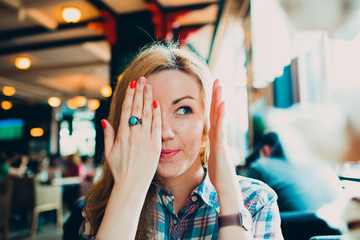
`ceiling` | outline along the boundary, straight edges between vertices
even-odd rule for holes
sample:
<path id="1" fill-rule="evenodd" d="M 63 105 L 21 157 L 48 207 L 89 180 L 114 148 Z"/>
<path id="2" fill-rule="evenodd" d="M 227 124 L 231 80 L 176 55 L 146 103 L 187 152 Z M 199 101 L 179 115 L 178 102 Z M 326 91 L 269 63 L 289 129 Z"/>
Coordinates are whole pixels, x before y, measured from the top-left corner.
<path id="1" fill-rule="evenodd" d="M 121 19 L 121 26 L 129 25 L 127 21 L 132 21 L 130 16 L 135 13 L 142 14 L 151 14 L 152 23 L 155 33 L 150 33 L 159 39 L 172 37 L 176 29 L 180 29 L 187 38 L 193 30 L 202 28 L 208 40 L 193 36 L 193 46 L 197 46 L 197 51 L 206 55 L 210 49 L 210 45 L 217 19 L 221 0 L 159 0 L 155 1 L 135 0 L 90 0 L 0 0 L 0 89 L 7 84 L 16 88 L 16 94 L 10 98 L 0 93 L 0 100 L 11 99 L 14 103 L 31 104 L 42 102 L 46 102 L 49 97 L 54 96 L 60 97 L 63 101 L 80 94 L 90 98 L 102 99 L 99 89 L 105 85 L 109 85 L 111 77 L 111 48 L 120 42 L 112 31 L 122 31 L 121 27 L 111 28 L 111 19 Z M 81 22 L 68 24 L 61 18 L 61 9 L 66 6 L 75 6 L 82 10 Z M 20 70 L 15 67 L 14 62 L 17 56 L 28 56 L 32 61 L 31 67 L 27 70 Z M 123 50 L 127 48 L 126 43 L 120 46 Z M 160 22 L 156 22 L 156 17 L 161 16 Z"/>

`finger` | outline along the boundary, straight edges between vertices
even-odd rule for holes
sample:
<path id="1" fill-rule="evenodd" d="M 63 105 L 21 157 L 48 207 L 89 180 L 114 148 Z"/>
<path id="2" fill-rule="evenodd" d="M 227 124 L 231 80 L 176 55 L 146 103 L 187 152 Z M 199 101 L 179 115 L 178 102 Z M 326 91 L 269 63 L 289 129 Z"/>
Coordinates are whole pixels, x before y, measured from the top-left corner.
<path id="1" fill-rule="evenodd" d="M 107 120 L 103 119 L 102 118 L 101 123 L 104 133 L 104 153 L 106 160 L 110 154 L 112 148 L 114 144 L 115 135 L 114 130 L 110 123 Z"/>
<path id="2" fill-rule="evenodd" d="M 151 129 L 152 115 L 152 97 L 153 99 L 152 93 L 152 89 L 150 84 L 146 84 L 144 88 L 144 104 L 142 116 L 142 124 L 143 128 L 148 129 L 149 133 Z"/>
<path id="3" fill-rule="evenodd" d="M 212 101 L 212 111 L 210 117 L 211 124 L 214 125 L 217 123 L 213 121 L 217 120 L 216 119 L 218 115 L 219 105 L 221 103 L 222 97 L 222 88 L 219 84 L 214 90 L 214 93 Z"/>
<path id="4" fill-rule="evenodd" d="M 214 85 L 214 89 L 215 88 L 220 85 L 220 80 L 218 79 L 216 79 L 213 84 Z"/>
<path id="5" fill-rule="evenodd" d="M 217 110 L 216 121 L 216 137 L 219 141 L 223 141 L 222 140 L 224 136 L 224 128 L 225 110 L 225 103 L 223 100 L 218 106 Z"/>
<path id="6" fill-rule="evenodd" d="M 161 146 L 161 115 L 160 106 L 158 102 L 157 101 L 153 101 L 152 112 L 152 130 L 151 128 L 152 135 L 152 139 L 158 141 Z"/>
<path id="7" fill-rule="evenodd" d="M 129 133 L 129 127 L 128 123 L 130 116 L 133 103 L 134 94 L 135 94 L 136 81 L 133 80 L 129 85 L 127 89 L 122 107 L 121 117 L 120 120 L 120 124 L 118 130 L 118 136 L 124 136 Z"/>
<path id="8" fill-rule="evenodd" d="M 130 117 L 134 116 L 139 118 L 143 118 L 142 117 L 144 98 L 144 87 L 146 82 L 146 78 L 144 77 L 140 77 L 137 83 L 135 90 L 135 94 L 134 98 Z"/>
<path id="9" fill-rule="evenodd" d="M 210 113 L 210 117 L 211 115 L 215 110 L 214 108 L 215 104 L 214 103 L 215 99 L 214 94 L 215 96 L 215 90 L 219 84 L 219 79 L 216 79 L 213 84 L 212 93 L 211 104 Z"/>

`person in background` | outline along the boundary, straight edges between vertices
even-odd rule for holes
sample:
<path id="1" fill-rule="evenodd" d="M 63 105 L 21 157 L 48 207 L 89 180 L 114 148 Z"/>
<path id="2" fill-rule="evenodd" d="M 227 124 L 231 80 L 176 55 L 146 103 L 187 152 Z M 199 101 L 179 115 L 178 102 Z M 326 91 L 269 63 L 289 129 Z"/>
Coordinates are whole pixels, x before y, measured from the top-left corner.
<path id="1" fill-rule="evenodd" d="M 47 168 L 48 180 L 50 182 L 52 182 L 52 180 L 57 178 L 61 178 L 62 176 L 63 169 L 61 165 L 61 160 L 60 156 L 56 155 L 53 155 L 49 156 L 49 164 Z"/>
<path id="2" fill-rule="evenodd" d="M 278 194 L 278 203 L 280 212 L 293 211 L 315 211 L 324 205 L 335 201 L 339 198 L 342 192 L 341 182 L 334 171 L 327 167 L 315 168 L 309 168 L 295 165 L 287 160 L 277 134 L 274 132 L 269 132 L 263 136 L 259 148 L 259 158 L 249 164 L 247 171 L 247 177 L 258 179 L 269 185 Z"/>
<path id="3" fill-rule="evenodd" d="M 85 179 L 87 175 L 87 171 L 85 165 L 82 163 L 81 158 L 78 154 L 72 154 L 66 157 L 66 165 L 64 169 L 63 170 L 63 177 L 74 177 L 79 176 L 83 179 Z"/>
<path id="4" fill-rule="evenodd" d="M 96 176 L 96 169 L 94 166 L 94 160 L 92 157 L 85 155 L 81 157 L 83 163 L 86 168 L 86 173 L 87 173 L 85 178 L 81 184 L 80 187 L 80 196 L 84 196 L 93 184 L 95 176 Z"/>
<path id="5" fill-rule="evenodd" d="M 205 62 L 196 55 L 174 44 L 155 43 L 141 51 L 124 72 L 115 89 L 111 104 L 109 118 L 101 121 L 104 132 L 104 162 L 102 175 L 85 196 L 83 216 L 84 220 L 80 232 L 83 239 L 177 239 L 283 239 L 280 227 L 280 218 L 275 193 L 267 186 L 259 181 L 237 176 L 228 149 L 224 125 L 225 108 L 221 93 L 221 86 L 219 80 L 214 81 L 211 96 L 211 81 L 210 72 Z"/>
<path id="6" fill-rule="evenodd" d="M 324 165 L 338 169 L 340 177 L 342 173 L 341 170 L 342 164 L 351 162 L 355 166 L 360 166 L 360 113 L 358 105 L 360 101 L 360 85 L 353 85 L 355 86 L 334 89 L 329 98 L 327 103 L 303 105 L 297 104 L 287 109 L 274 109 L 269 111 L 267 119 L 270 128 L 278 133 L 283 144 L 285 152 L 291 162 L 296 165 L 306 166 L 310 170 L 320 165 Z M 360 197 L 359 190 L 355 180 L 353 188 L 344 184 L 343 194 L 339 200 L 324 206 L 316 212 L 317 216 L 326 221 L 329 226 L 339 229 L 345 236 L 341 239 L 360 240 Z M 359 174 L 354 174 L 353 179 L 359 178 Z M 320 188 L 318 192 L 323 192 Z"/>
<path id="7" fill-rule="evenodd" d="M 256 161 L 259 157 L 266 158 L 272 157 L 275 158 L 285 158 L 285 156 L 281 145 L 278 136 L 275 132 L 267 132 L 269 133 L 264 133 L 261 138 L 256 145 L 255 149 L 245 160 L 245 167 L 248 167 L 252 162 Z"/>
<path id="8" fill-rule="evenodd" d="M 27 164 L 28 163 L 28 159 L 27 155 L 20 155 L 16 153 L 11 158 L 7 158 L 7 155 L 5 151 L 0 152 L 0 181 L 4 179 L 5 177 L 10 176 L 15 176 L 20 177 L 25 173 Z M 13 167 L 9 164 L 17 160 L 20 156 L 21 162 L 19 167 Z"/>

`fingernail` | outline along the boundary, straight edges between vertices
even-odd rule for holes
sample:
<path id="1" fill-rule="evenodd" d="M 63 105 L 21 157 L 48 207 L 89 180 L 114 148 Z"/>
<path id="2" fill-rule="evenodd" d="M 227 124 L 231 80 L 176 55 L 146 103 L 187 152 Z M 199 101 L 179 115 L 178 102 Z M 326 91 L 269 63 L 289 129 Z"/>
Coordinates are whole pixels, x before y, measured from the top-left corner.
<path id="1" fill-rule="evenodd" d="M 131 89 L 135 88 L 136 84 L 136 82 L 134 79 L 132 82 L 131 80 L 130 87 Z"/>
<path id="2" fill-rule="evenodd" d="M 104 120 L 101 120 L 101 124 L 103 129 L 107 128 L 106 127 L 106 124 Z"/>
<path id="3" fill-rule="evenodd" d="M 145 92 L 148 93 L 151 91 L 151 86 L 148 84 L 146 84 L 145 87 Z"/>
<path id="4" fill-rule="evenodd" d="M 140 77 L 139 82 L 141 85 L 145 84 L 146 80 L 144 77 Z"/>
<path id="5" fill-rule="evenodd" d="M 153 101 L 153 107 L 155 110 L 158 106 L 158 103 L 155 101 Z"/>

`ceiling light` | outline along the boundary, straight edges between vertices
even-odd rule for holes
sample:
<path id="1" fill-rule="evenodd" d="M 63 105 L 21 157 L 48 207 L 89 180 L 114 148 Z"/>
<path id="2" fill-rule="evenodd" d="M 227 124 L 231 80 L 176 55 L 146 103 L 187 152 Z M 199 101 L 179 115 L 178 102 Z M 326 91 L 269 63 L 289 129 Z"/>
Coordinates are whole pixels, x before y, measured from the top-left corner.
<path id="1" fill-rule="evenodd" d="M 79 21 L 81 17 L 81 12 L 79 8 L 75 7 L 66 7 L 62 9 L 62 16 L 65 21 L 69 23 L 75 23 L 79 22 Z"/>
<path id="2" fill-rule="evenodd" d="M 6 96 L 13 96 L 15 94 L 16 90 L 14 87 L 10 86 L 4 86 L 3 89 L 3 94 Z"/>
<path id="3" fill-rule="evenodd" d="M 8 110 L 12 108 L 13 104 L 9 101 L 3 101 L 1 102 L 1 106 L 4 110 Z"/>
<path id="4" fill-rule="evenodd" d="M 44 130 L 41 128 L 32 128 L 30 131 L 30 135 L 33 137 L 40 137 L 44 134 Z"/>
<path id="5" fill-rule="evenodd" d="M 58 107 L 61 103 L 61 99 L 57 97 L 50 97 L 48 100 L 48 104 L 52 107 Z"/>
<path id="6" fill-rule="evenodd" d="M 67 106 L 71 109 L 77 109 L 78 107 L 77 103 L 75 99 L 69 99 L 67 102 Z"/>
<path id="7" fill-rule="evenodd" d="M 110 97 L 112 93 L 112 90 L 110 86 L 108 85 L 104 85 L 106 86 L 101 87 L 100 91 L 102 95 L 102 96 L 106 97 Z"/>
<path id="8" fill-rule="evenodd" d="M 31 61 L 30 58 L 26 57 L 17 57 L 15 60 L 15 66 L 19 69 L 24 70 L 28 69 L 31 65 Z"/>
<path id="9" fill-rule="evenodd" d="M 98 109 L 100 105 L 100 104 L 99 100 L 95 99 L 91 99 L 88 101 L 88 105 L 89 109 L 94 110 Z"/>
<path id="10" fill-rule="evenodd" d="M 82 107 L 85 106 L 86 102 L 87 104 L 87 98 L 84 96 L 77 96 L 74 98 L 74 102 L 75 100 L 78 107 Z"/>

